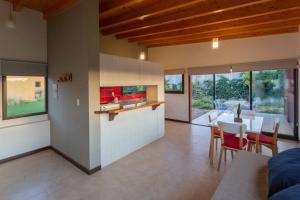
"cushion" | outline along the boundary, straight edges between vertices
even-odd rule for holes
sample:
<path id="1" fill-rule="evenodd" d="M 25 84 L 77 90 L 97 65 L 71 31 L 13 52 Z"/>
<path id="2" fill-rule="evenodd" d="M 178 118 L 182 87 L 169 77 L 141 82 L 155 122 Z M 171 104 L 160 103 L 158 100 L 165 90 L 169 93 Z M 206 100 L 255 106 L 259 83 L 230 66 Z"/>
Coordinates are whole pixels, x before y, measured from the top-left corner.
<path id="1" fill-rule="evenodd" d="M 260 143 L 267 144 L 272 144 L 273 140 L 273 138 L 262 134 L 260 134 L 259 139 Z M 255 142 L 256 140 L 256 134 L 252 133 L 248 133 L 250 134 L 247 134 L 247 139 L 252 141 Z"/>
<path id="2" fill-rule="evenodd" d="M 295 184 L 297 185 L 292 186 L 277 193 L 270 197 L 269 200 L 299 200 L 300 194 L 300 184 Z"/>
<path id="3" fill-rule="evenodd" d="M 224 146 L 227 147 L 234 149 L 240 149 L 239 146 L 239 142 L 240 138 L 232 135 L 224 135 Z M 247 141 L 244 137 L 243 140 L 243 148 L 247 143 Z"/>
<path id="4" fill-rule="evenodd" d="M 269 197 L 270 197 L 274 194 L 294 185 L 300 183 L 300 175 L 299 171 L 300 167 L 300 148 L 294 148 L 280 153 L 274 157 L 270 159 L 268 163 L 269 173 Z"/>

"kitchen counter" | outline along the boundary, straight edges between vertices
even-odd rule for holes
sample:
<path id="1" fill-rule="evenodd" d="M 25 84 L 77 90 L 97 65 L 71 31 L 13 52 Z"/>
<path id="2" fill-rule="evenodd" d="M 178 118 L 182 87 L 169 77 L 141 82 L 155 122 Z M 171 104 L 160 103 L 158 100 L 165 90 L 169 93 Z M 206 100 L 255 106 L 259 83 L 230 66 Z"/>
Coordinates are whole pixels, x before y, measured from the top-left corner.
<path id="1" fill-rule="evenodd" d="M 156 110 L 156 108 L 160 106 L 160 105 L 166 103 L 162 101 L 150 101 L 152 102 L 148 102 L 145 104 L 140 106 L 136 106 L 131 108 L 123 108 L 117 109 L 106 111 L 95 111 L 95 114 L 109 114 L 109 121 L 110 121 L 114 120 L 115 116 L 122 112 L 126 112 L 127 111 L 139 109 L 147 107 L 152 107 L 152 110 Z"/>

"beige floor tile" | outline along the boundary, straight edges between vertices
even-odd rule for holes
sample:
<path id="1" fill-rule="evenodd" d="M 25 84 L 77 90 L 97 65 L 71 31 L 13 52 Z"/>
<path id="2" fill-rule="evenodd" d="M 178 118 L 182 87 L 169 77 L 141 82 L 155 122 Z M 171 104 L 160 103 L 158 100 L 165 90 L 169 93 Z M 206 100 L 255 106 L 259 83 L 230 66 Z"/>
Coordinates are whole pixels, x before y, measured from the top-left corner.
<path id="1" fill-rule="evenodd" d="M 166 124 L 166 133 L 165 137 L 108 166 L 100 171 L 90 176 L 85 174 L 53 151 L 49 150 L 27 157 L 0 165 L 0 200 L 37 200 L 189 200 L 210 199 L 222 177 L 224 172 L 230 165 L 230 155 L 227 162 L 223 164 L 220 172 L 216 171 L 216 166 L 211 166 L 208 161 L 209 128 L 204 127 L 167 121 Z M 279 152 L 294 147 L 299 147 L 299 143 L 292 141 L 284 140 L 280 140 L 279 145 Z M 267 155 L 271 155 L 270 150 L 263 148 L 263 154 Z M 215 152 L 215 163 L 217 162 L 218 152 Z"/>

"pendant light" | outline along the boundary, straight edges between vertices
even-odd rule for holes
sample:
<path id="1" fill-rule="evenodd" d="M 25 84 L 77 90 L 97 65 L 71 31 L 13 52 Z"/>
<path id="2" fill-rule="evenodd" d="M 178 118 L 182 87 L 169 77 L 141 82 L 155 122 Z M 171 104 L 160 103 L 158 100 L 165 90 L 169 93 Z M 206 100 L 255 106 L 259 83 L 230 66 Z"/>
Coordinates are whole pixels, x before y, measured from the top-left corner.
<path id="1" fill-rule="evenodd" d="M 219 39 L 217 38 L 213 38 L 212 41 L 212 48 L 214 49 L 218 49 L 219 47 Z"/>

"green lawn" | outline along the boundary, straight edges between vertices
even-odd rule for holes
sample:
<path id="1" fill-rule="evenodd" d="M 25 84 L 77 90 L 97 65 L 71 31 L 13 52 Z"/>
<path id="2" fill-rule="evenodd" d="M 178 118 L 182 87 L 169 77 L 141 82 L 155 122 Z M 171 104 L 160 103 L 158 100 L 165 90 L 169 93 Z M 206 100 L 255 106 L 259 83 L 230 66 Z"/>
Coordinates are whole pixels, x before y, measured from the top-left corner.
<path id="1" fill-rule="evenodd" d="M 18 104 L 14 104 L 8 105 L 7 112 L 7 116 L 10 117 L 21 115 L 31 114 L 34 113 L 38 113 L 45 112 L 45 107 L 46 109 L 45 102 L 45 101 L 41 100 L 43 101 L 27 102 L 23 102 Z"/>

